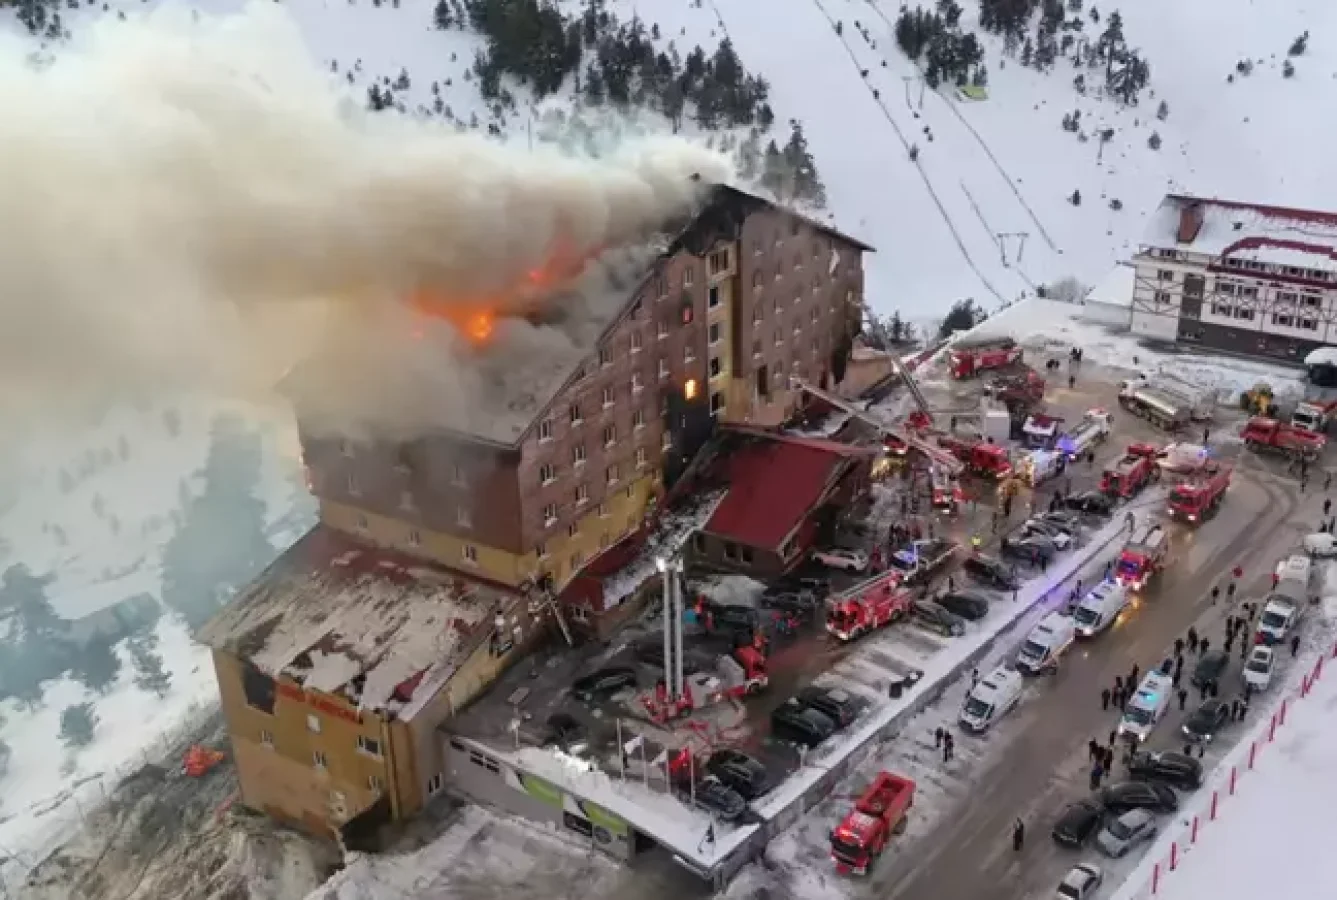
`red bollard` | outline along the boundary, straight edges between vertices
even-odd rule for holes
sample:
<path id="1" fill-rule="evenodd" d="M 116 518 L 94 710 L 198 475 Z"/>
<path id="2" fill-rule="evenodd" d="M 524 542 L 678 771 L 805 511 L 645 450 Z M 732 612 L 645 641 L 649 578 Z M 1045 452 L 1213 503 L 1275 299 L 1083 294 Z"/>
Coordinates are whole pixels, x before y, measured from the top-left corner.
<path id="1" fill-rule="evenodd" d="M 1219 791 L 1213 791 L 1210 810 L 1210 820 L 1216 820 L 1218 811 Z"/>
<path id="2" fill-rule="evenodd" d="M 1302 679 L 1302 683 L 1301 687 L 1300 696 L 1303 697 L 1307 696 L 1310 687 L 1309 676 L 1305 675 Z"/>
<path id="3" fill-rule="evenodd" d="M 1257 746 L 1257 741 L 1255 741 L 1250 745 L 1248 767 L 1251 771 L 1255 765 Z"/>
<path id="4" fill-rule="evenodd" d="M 1178 843 L 1176 842 L 1172 843 L 1169 867 L 1170 871 L 1176 871 L 1178 860 Z"/>
<path id="5" fill-rule="evenodd" d="M 1155 895 L 1158 893 L 1160 878 L 1160 863 L 1156 863 L 1153 868 L 1152 881 L 1152 894 Z"/>
<path id="6" fill-rule="evenodd" d="M 1321 677 L 1323 665 L 1323 657 L 1319 657 L 1316 663 L 1314 675 L 1314 681 Z"/>
<path id="7" fill-rule="evenodd" d="M 1195 815 L 1192 823 L 1191 834 L 1191 843 L 1196 843 L 1199 827 L 1199 817 Z"/>
<path id="8" fill-rule="evenodd" d="M 1237 767 L 1232 766 L 1230 777 L 1229 791 L 1230 795 L 1234 795 L 1236 791 L 1237 773 Z"/>
<path id="9" fill-rule="evenodd" d="M 1272 715 L 1270 722 L 1268 741 L 1273 742 L 1275 738 L 1275 733 L 1278 722 L 1276 713 Z"/>

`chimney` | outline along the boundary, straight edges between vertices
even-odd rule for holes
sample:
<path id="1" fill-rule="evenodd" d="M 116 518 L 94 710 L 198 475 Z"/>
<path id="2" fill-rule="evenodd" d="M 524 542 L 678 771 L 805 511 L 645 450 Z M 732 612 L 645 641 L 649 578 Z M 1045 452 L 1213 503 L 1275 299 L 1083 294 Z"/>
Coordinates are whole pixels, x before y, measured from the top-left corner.
<path id="1" fill-rule="evenodd" d="M 1203 214 L 1202 203 L 1195 201 L 1190 201 L 1181 206 L 1179 223 L 1176 240 L 1179 244 L 1191 244 L 1197 237 L 1203 224 Z"/>

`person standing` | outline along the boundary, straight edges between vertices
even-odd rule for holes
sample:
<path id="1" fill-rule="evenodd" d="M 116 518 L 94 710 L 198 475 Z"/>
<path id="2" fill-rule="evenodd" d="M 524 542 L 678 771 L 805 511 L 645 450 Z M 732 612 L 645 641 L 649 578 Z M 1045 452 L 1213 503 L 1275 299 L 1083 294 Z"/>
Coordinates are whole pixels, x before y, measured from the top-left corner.
<path id="1" fill-rule="evenodd" d="M 1104 688 L 1101 692 L 1101 697 L 1102 711 L 1107 711 L 1109 708 L 1111 697 L 1111 692 L 1109 688 Z M 1294 651 L 1292 655 L 1294 656 Z"/>
<path id="2" fill-rule="evenodd" d="M 1179 688 L 1177 692 L 1178 703 L 1180 712 L 1186 710 L 1186 703 L 1188 694 L 1187 690 L 1183 688 Z"/>
<path id="3" fill-rule="evenodd" d="M 1291 654 L 1294 659 L 1297 655 L 1300 644 L 1300 638 L 1299 634 L 1295 634 L 1291 639 L 1290 646 Z"/>
<path id="4" fill-rule="evenodd" d="M 1012 831 L 1012 841 L 1014 852 L 1019 852 L 1023 849 L 1024 843 L 1025 830 L 1024 825 L 1021 819 L 1017 818 L 1014 823 Z"/>

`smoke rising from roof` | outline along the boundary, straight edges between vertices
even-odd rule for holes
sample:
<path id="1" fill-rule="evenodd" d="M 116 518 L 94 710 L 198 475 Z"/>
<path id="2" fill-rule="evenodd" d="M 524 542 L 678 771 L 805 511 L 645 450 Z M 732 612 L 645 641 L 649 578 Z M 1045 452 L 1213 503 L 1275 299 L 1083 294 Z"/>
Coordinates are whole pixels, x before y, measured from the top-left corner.
<path id="1" fill-rule="evenodd" d="M 288 385 L 326 428 L 348 433 L 416 430 L 489 415 L 488 402 L 507 403 L 507 363 L 551 351 L 567 355 L 590 347 L 600 321 L 621 298 L 613 290 L 630 252 L 605 253 L 604 248 L 642 245 L 667 220 L 691 211 L 707 183 L 729 180 L 725 158 L 686 140 L 654 136 L 620 144 L 595 161 L 463 135 L 444 125 L 385 113 L 371 115 L 310 56 L 295 26 L 279 6 L 264 3 L 227 18 L 200 18 L 183 9 L 165 8 L 136 23 L 103 19 L 43 66 L 32 65 L 30 44 L 8 37 L 0 46 L 0 193 L 6 201 L 0 244 L 0 405 L 8 415 L 64 409 L 115 394 L 189 388 L 263 402 L 296 362 L 311 360 Z M 550 303 L 565 303 L 546 326 L 502 320 L 489 347 L 477 350 L 442 322 L 419 323 L 405 299 L 426 288 L 436 303 L 497 306 L 532 301 L 534 275 L 555 268 L 581 275 Z"/>

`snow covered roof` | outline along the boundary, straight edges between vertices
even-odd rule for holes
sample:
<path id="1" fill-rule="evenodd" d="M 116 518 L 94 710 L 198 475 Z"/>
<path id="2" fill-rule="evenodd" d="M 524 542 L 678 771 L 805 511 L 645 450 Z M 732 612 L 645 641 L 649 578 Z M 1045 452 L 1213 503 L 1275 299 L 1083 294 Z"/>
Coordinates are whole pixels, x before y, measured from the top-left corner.
<path id="1" fill-rule="evenodd" d="M 1175 195 L 1167 195 L 1152 215 L 1142 243 L 1149 246 L 1169 248 L 1179 247 L 1216 257 L 1230 257 L 1293 267 L 1330 270 L 1337 267 L 1337 214 L 1323 212 Z"/>
<path id="2" fill-rule="evenodd" d="M 1104 279 L 1087 293 L 1084 299 L 1085 303 L 1097 303 L 1130 308 L 1135 281 L 1135 270 L 1132 266 L 1121 264 L 1114 267 Z"/>
<path id="3" fill-rule="evenodd" d="M 365 545 L 328 527 L 318 524 L 236 597 L 197 634 L 198 641 L 236 655 L 273 677 L 286 676 L 313 690 L 343 694 L 363 709 L 387 709 L 409 719 L 421 704 L 415 702 L 442 685 L 491 628 L 495 616 L 518 597 L 467 580 L 442 568 L 406 555 Z"/>
<path id="4" fill-rule="evenodd" d="M 1314 350 L 1305 357 L 1304 362 L 1305 366 L 1322 365 L 1337 365 L 1337 347 L 1321 347 Z"/>

